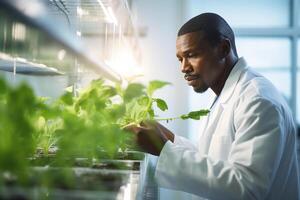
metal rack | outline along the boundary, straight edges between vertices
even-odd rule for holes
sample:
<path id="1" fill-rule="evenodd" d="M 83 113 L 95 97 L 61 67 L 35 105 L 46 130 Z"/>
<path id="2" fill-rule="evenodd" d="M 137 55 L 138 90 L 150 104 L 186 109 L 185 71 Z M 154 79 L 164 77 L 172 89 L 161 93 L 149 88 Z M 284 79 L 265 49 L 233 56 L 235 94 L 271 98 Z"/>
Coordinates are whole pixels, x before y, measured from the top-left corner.
<path id="1" fill-rule="evenodd" d="M 131 45 L 134 58 L 140 59 L 139 50 L 137 39 L 137 35 L 131 18 L 129 9 L 126 1 L 120 0 L 47 0 L 42 1 L 32 0 L 28 1 L 18 0 L 4 0 L 0 2 L 1 7 L 10 12 L 21 22 L 40 31 L 59 44 L 68 52 L 75 56 L 76 62 L 83 63 L 84 68 L 88 69 L 109 80 L 116 82 L 121 82 L 122 78 L 101 56 L 88 52 L 84 43 L 84 39 L 91 36 L 101 38 L 105 43 L 102 47 L 103 51 L 108 49 L 107 42 L 109 40 L 116 41 L 120 36 L 128 37 L 128 43 Z M 117 25 L 121 28 L 116 32 Z M 117 14 L 113 15 L 112 10 Z M 109 28 L 111 26 L 114 28 Z"/>

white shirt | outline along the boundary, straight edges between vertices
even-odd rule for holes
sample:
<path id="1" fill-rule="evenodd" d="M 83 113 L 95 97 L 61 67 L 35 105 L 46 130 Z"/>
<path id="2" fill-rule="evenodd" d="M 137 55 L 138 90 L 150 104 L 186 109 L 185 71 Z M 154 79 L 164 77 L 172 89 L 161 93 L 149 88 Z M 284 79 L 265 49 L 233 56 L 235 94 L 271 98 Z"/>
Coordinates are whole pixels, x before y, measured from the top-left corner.
<path id="1" fill-rule="evenodd" d="M 168 141 L 161 151 L 156 168 L 155 177 L 159 185 L 166 188 L 184 191 L 204 198 L 213 199 L 299 199 L 299 188 L 298 169 L 296 149 L 296 128 L 290 110 L 284 99 L 270 82 L 265 78 L 248 68 L 245 60 L 241 57 L 232 70 L 220 95 L 211 110 L 210 114 L 202 119 L 199 144 L 195 145 L 183 137 L 175 136 L 174 143 Z"/>

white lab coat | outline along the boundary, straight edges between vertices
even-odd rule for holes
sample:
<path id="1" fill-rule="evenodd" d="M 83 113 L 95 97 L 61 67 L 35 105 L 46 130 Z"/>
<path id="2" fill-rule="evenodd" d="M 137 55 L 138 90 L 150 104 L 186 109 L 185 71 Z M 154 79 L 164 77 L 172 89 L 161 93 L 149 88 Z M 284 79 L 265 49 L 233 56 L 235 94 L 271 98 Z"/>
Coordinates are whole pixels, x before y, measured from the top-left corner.
<path id="1" fill-rule="evenodd" d="M 299 190 L 298 169 L 296 149 L 296 131 L 292 116 L 287 104 L 283 98 L 269 81 L 249 68 L 244 59 L 240 58 L 230 74 L 219 97 L 213 106 L 209 115 L 202 118 L 199 143 L 195 145 L 183 137 L 175 136 L 174 143 L 168 141 L 163 148 L 157 162 L 155 177 L 161 187 L 183 191 L 194 194 L 202 198 L 215 199 L 299 199 Z"/>

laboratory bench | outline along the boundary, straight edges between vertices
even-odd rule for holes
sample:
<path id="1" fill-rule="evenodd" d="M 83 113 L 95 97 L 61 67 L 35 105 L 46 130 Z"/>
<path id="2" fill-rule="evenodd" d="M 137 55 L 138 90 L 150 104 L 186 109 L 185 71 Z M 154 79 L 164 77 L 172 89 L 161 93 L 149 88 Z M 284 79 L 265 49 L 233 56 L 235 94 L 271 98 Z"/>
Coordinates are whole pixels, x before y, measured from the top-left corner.
<path id="1" fill-rule="evenodd" d="M 107 200 L 154 200 L 158 199 L 158 188 L 153 178 L 154 167 L 149 159 L 149 155 L 137 152 L 132 152 L 128 158 L 113 159 L 104 159 L 95 161 L 91 161 L 86 158 L 77 158 L 72 161 L 72 167 L 65 167 L 51 162 L 51 157 L 43 160 L 34 159 L 30 171 L 30 182 L 25 186 L 20 186 L 14 182 L 14 177 L 4 174 L 6 182 L 0 189 L 0 199 L 5 199 L 9 200 L 16 199 L 28 199 L 32 200 L 45 199 L 73 199 L 81 199 L 92 200 L 96 199 Z M 52 185 L 45 186 L 41 187 L 40 183 L 45 179 L 51 180 Z"/>

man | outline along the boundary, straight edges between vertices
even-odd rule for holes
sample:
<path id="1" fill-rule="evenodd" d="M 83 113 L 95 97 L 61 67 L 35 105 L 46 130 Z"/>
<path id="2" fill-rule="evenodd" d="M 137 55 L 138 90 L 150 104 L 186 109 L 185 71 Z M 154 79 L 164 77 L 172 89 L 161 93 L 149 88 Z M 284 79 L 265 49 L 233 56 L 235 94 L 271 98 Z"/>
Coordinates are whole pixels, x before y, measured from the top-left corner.
<path id="1" fill-rule="evenodd" d="M 159 156 L 155 174 L 157 180 L 160 186 L 195 194 L 202 198 L 216 199 L 299 199 L 298 168 L 296 150 L 296 132 L 291 113 L 284 99 L 269 81 L 249 68 L 243 58 L 238 58 L 233 31 L 223 18 L 213 13 L 205 13 L 193 18 L 183 25 L 179 31 L 176 43 L 177 57 L 181 64 L 181 69 L 187 82 L 196 92 L 203 93 L 210 87 L 217 96 L 211 108 L 209 115 L 202 119 L 198 145 L 194 144 L 182 137 L 175 135 L 157 122 L 144 122 L 141 127 L 133 127 L 132 130 L 136 133 L 138 145 L 145 151 Z"/>

